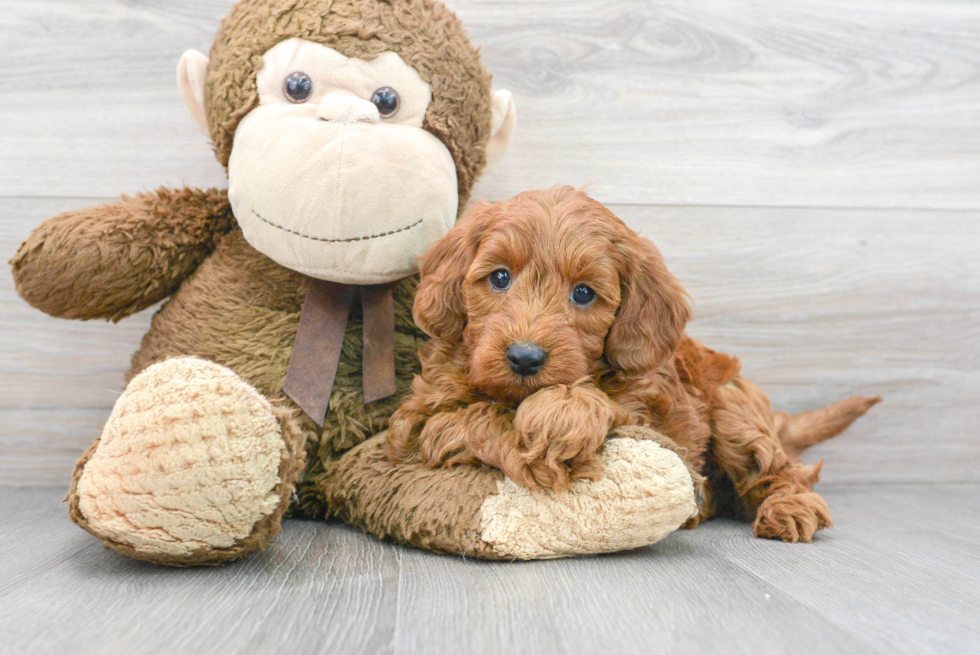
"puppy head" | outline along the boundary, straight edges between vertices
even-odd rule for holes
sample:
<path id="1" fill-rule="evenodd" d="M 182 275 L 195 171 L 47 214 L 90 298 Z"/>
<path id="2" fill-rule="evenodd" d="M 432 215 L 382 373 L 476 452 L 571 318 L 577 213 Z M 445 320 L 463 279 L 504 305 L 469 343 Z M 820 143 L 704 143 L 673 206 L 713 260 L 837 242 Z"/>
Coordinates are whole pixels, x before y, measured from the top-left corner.
<path id="1" fill-rule="evenodd" d="M 494 399 L 517 402 L 544 386 L 573 383 L 609 365 L 629 377 L 643 376 L 659 368 L 675 349 L 690 314 L 684 291 L 667 269 L 659 252 L 650 242 L 638 236 L 601 204 L 569 186 L 526 193 L 499 204 L 479 203 L 421 258 L 421 279 L 414 306 L 414 321 L 433 338 L 461 343 L 469 359 L 469 373 L 472 384 Z"/>

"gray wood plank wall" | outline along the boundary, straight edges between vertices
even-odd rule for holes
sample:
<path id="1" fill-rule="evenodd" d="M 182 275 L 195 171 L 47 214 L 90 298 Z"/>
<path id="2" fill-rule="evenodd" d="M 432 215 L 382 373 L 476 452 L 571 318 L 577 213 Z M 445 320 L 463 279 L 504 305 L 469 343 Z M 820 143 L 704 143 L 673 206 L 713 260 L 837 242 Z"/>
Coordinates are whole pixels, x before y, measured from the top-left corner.
<path id="1" fill-rule="evenodd" d="M 980 4 L 954 1 L 802 0 L 768 1 L 461 0 L 448 3 L 463 17 L 498 87 L 513 90 L 519 109 L 519 132 L 509 155 L 477 188 L 491 201 L 560 182 L 581 185 L 658 243 L 698 303 L 692 334 L 743 359 L 746 371 L 769 392 L 778 408 L 800 411 L 852 393 L 883 394 L 887 400 L 842 438 L 819 448 L 828 482 L 980 482 Z M 5 261 L 40 221 L 60 211 L 164 184 L 224 185 L 224 174 L 182 106 L 174 84 L 175 62 L 186 47 L 205 51 L 231 0 L 1 1 L 0 13 L 0 253 Z M 0 480 L 8 484 L 64 484 L 74 460 L 108 415 L 132 352 L 149 322 L 148 312 L 115 325 L 58 321 L 39 314 L 17 298 L 7 268 L 0 278 Z"/>

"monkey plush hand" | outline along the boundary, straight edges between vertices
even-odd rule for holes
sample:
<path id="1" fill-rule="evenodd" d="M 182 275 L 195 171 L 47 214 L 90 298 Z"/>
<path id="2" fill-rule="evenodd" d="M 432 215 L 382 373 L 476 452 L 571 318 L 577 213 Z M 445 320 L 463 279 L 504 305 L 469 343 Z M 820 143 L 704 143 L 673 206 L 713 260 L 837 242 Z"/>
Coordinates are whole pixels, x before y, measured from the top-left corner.
<path id="1" fill-rule="evenodd" d="M 664 489 L 690 489 L 691 477 L 677 455 L 640 435 L 625 434 L 605 448 L 605 478 L 581 482 L 562 494 L 527 491 L 490 468 L 460 466 L 452 470 L 390 464 L 382 451 L 382 431 L 419 368 L 416 354 L 425 337 L 411 320 L 417 256 L 454 224 L 480 172 L 503 156 L 516 124 L 511 94 L 491 91 L 490 78 L 457 18 L 436 0 L 246 0 L 234 6 L 217 33 L 209 58 L 191 51 L 181 59 L 177 78 L 183 97 L 229 175 L 229 190 L 165 189 L 49 219 L 34 232 L 12 261 L 18 291 L 27 302 L 56 317 L 119 320 L 165 299 L 133 360 L 126 387 L 100 435 L 76 465 L 68 500 L 72 519 L 116 551 L 138 559 L 178 566 L 227 563 L 272 542 L 287 511 L 316 517 L 337 516 L 380 536 L 434 550 L 492 558 L 550 557 L 644 546 L 677 528 L 694 509 L 692 495 L 664 506 Z"/>

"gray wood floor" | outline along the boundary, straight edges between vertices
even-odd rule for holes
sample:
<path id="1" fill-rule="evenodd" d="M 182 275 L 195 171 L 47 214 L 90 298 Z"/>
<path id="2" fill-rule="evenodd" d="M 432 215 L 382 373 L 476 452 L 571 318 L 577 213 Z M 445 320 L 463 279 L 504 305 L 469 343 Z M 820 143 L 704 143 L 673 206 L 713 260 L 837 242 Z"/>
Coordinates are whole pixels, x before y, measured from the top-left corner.
<path id="1" fill-rule="evenodd" d="M 942 485 L 838 485 L 825 489 L 837 525 L 807 546 L 753 539 L 747 524 L 724 520 L 676 533 L 653 547 L 610 556 L 532 563 L 486 563 L 436 555 L 382 543 L 339 523 L 289 521 L 274 548 L 222 569 L 166 569 L 131 561 L 104 550 L 97 541 L 66 521 L 61 489 L 0 489 L 0 653 L 242 653 L 246 652 L 399 653 L 849 653 L 980 653 L 980 514 L 977 483 Z"/>
<path id="2" fill-rule="evenodd" d="M 636 553 L 556 562 L 486 564 L 393 547 L 336 524 L 289 522 L 274 549 L 226 569 L 174 571 L 145 566 L 108 553 L 68 521 L 60 501 L 73 463 L 109 415 L 130 356 L 148 325 L 150 311 L 114 325 L 51 320 L 17 299 L 8 270 L 0 270 L 0 606 L 0 653 L 312 652 L 493 653 L 745 652 L 750 653 L 980 652 L 980 511 L 980 118 L 980 2 L 939 0 L 452 0 L 500 87 L 515 92 L 520 126 L 511 152 L 476 190 L 491 200 L 558 183 L 585 184 L 627 222 L 656 241 L 697 302 L 692 334 L 736 356 L 781 410 L 800 411 L 855 393 L 884 395 L 886 400 L 842 437 L 817 449 L 837 527 L 810 546 L 791 546 L 752 539 L 746 525 L 718 521 Z M 176 61 L 186 47 L 205 51 L 231 0 L 0 0 L 0 262 L 7 259 L 38 223 L 58 212 L 164 184 L 225 186 L 224 173 L 184 110 L 173 81 Z"/>

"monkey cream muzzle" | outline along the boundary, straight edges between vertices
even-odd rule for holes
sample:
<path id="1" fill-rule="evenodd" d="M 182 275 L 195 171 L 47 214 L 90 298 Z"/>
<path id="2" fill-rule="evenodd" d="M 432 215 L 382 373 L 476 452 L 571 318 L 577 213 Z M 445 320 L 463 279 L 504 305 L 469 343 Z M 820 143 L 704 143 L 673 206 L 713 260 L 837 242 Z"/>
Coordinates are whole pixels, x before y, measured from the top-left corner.
<path id="1" fill-rule="evenodd" d="M 353 97 L 336 94 L 330 94 L 323 98 L 317 108 L 316 117 L 322 120 L 343 123 L 354 123 L 358 122 L 377 123 L 381 117 L 377 108 L 372 102 Z"/>
<path id="2" fill-rule="evenodd" d="M 369 60 L 349 58 L 324 45 L 293 38 L 282 42 L 266 52 L 256 80 L 260 102 L 238 125 L 228 166 L 229 198 L 245 237 L 252 246 L 283 266 L 319 279 L 348 284 L 381 284 L 405 277 L 417 271 L 416 258 L 456 222 L 459 188 L 454 160 L 445 145 L 422 127 L 431 98 L 430 86 L 395 52 L 385 52 Z"/>
<path id="3" fill-rule="evenodd" d="M 229 198 L 244 235 L 252 246 L 283 266 L 320 279 L 351 284 L 378 284 L 403 278 L 417 271 L 416 259 L 432 241 L 449 231 L 457 216 L 458 194 L 455 164 L 447 148 L 427 131 L 406 125 L 355 119 L 366 108 L 340 95 L 330 109 L 338 111 L 339 121 L 319 118 L 325 110 L 279 103 L 257 107 L 240 122 L 229 164 Z"/>

